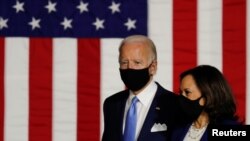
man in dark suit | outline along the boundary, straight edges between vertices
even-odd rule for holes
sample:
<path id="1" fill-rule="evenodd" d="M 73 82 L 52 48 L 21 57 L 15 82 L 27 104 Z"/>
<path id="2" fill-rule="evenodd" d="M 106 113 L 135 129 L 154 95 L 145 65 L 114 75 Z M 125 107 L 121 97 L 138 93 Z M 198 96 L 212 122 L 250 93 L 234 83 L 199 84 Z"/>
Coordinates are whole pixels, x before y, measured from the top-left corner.
<path id="1" fill-rule="evenodd" d="M 121 43 L 119 49 L 119 56 L 120 72 L 121 78 L 127 88 L 127 89 L 119 92 L 109 97 L 105 100 L 103 108 L 104 112 L 104 130 L 102 138 L 102 141 L 125 141 L 124 136 L 126 129 L 126 118 L 131 102 L 134 97 L 137 97 L 138 101 L 136 104 L 137 111 L 136 112 L 137 117 L 135 125 L 135 131 L 133 139 L 130 138 L 129 141 L 167 141 L 168 135 L 170 133 L 172 125 L 174 124 L 175 114 L 176 95 L 169 91 L 165 89 L 158 83 L 154 81 L 153 77 L 156 73 L 157 69 L 157 54 L 155 46 L 151 39 L 145 36 L 141 35 L 135 35 L 125 38 Z"/>

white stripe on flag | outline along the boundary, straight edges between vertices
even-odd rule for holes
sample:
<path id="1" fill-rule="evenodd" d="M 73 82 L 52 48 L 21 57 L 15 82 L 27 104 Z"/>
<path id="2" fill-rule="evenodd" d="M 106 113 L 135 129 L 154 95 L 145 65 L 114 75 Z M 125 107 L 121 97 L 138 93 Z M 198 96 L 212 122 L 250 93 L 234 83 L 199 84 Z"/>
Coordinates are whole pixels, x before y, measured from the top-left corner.
<path id="1" fill-rule="evenodd" d="M 76 122 L 77 116 L 77 89 L 77 61 L 77 39 L 71 39 L 61 38 L 59 39 L 54 39 L 53 42 L 53 80 L 53 141 L 76 141 Z"/>
<path id="2" fill-rule="evenodd" d="M 115 93 L 124 89 L 125 87 L 120 77 L 119 71 L 118 54 L 118 48 L 120 44 L 121 40 L 122 39 L 102 39 L 101 42 L 101 102 L 100 106 L 101 106 L 100 110 L 101 114 L 101 119 L 100 132 L 102 136 L 103 130 L 103 103 L 105 99 L 109 96 L 114 94 Z"/>
<path id="3" fill-rule="evenodd" d="M 198 64 L 209 64 L 214 66 L 221 70 L 222 70 L 222 1 L 220 0 L 216 1 L 206 0 L 198 0 L 198 12 L 197 10 L 198 16 L 198 25 L 197 23 L 198 29 L 198 35 L 197 33 L 198 39 L 197 51 L 198 59 Z"/>
<path id="4" fill-rule="evenodd" d="M 173 82 L 172 84 L 173 76 L 173 53 L 173 47 L 172 49 L 173 43 L 173 27 L 172 23 L 173 19 L 173 1 L 171 0 L 160 0 L 156 1 L 150 0 L 148 6 L 149 6 L 148 11 L 149 9 L 148 15 L 149 19 L 148 20 L 148 32 L 149 36 L 154 42 L 156 46 L 158 55 L 158 69 L 155 78 L 156 82 L 157 81 L 164 87 L 169 90 L 173 90 Z"/>
<path id="5" fill-rule="evenodd" d="M 6 141 L 28 141 L 28 126 L 29 94 L 28 82 L 29 76 L 28 78 L 29 70 L 28 72 L 29 64 L 29 40 L 26 38 L 5 38 L 6 43 L 5 46 L 5 103 L 5 108 L 4 139 Z"/>
<path id="6" fill-rule="evenodd" d="M 247 25 L 246 23 L 247 27 L 247 52 L 246 56 L 247 55 L 246 61 L 247 68 L 246 77 L 247 75 L 246 82 L 247 83 L 246 90 L 247 88 L 246 93 L 246 124 L 250 124 L 250 1 L 248 0 L 247 1 Z"/>

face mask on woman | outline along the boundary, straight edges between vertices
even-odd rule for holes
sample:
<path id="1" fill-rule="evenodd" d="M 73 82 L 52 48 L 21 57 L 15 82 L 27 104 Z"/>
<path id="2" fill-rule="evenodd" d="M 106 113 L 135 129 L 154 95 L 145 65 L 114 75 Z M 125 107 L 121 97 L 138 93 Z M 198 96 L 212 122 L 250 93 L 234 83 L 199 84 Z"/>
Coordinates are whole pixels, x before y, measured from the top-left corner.
<path id="1" fill-rule="evenodd" d="M 204 108 L 204 106 L 202 106 L 199 104 L 199 100 L 203 97 L 202 96 L 195 100 L 191 100 L 182 95 L 180 95 L 179 98 L 179 105 L 182 111 L 185 115 L 182 116 L 188 119 L 186 120 L 190 120 L 192 121 L 198 118 L 198 117 Z"/>

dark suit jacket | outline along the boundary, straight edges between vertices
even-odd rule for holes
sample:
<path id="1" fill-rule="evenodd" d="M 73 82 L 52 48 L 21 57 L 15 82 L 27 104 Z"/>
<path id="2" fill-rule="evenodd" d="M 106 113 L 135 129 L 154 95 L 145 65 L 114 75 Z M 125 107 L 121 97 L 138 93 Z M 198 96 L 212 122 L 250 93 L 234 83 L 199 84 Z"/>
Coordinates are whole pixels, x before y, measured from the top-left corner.
<path id="1" fill-rule="evenodd" d="M 187 133 L 192 123 L 188 123 L 188 124 L 181 126 L 176 126 L 174 130 L 172 130 L 171 141 L 183 141 L 183 140 Z M 215 124 L 216 126 L 225 125 L 241 125 L 241 123 L 236 120 L 228 119 L 224 120 L 222 120 Z M 212 128 L 214 125 L 209 124 L 202 137 L 200 141 L 208 141 L 208 135 L 209 131 L 208 130 Z"/>
<path id="2" fill-rule="evenodd" d="M 168 91 L 161 86 L 157 83 L 156 83 L 158 87 L 157 91 L 155 95 L 150 108 L 147 115 L 141 130 L 139 134 L 138 141 L 167 141 L 167 139 L 168 135 L 171 130 L 171 128 L 173 125 L 175 117 L 174 118 L 176 99 L 176 95 L 169 91 Z M 123 131 L 123 119 L 126 102 L 127 99 L 129 95 L 129 91 L 128 90 L 124 90 L 124 91 L 119 92 L 109 97 L 105 100 L 103 108 L 104 112 L 104 132 L 102 137 L 102 141 L 122 141 Z M 156 123 L 167 124 L 167 131 L 153 132 L 151 132 L 151 127 Z"/>

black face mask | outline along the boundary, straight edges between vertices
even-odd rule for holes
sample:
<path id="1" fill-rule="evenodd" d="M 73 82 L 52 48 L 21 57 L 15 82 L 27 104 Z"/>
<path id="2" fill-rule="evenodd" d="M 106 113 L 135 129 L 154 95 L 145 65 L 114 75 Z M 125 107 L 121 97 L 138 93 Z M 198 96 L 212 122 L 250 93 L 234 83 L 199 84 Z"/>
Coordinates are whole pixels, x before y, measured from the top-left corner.
<path id="1" fill-rule="evenodd" d="M 202 96 L 199 98 L 195 100 L 191 100 L 182 95 L 180 95 L 179 98 L 179 104 L 181 105 L 179 105 L 184 115 L 182 116 L 187 120 L 192 121 L 196 120 L 204 108 L 204 106 L 202 106 L 199 104 L 199 100 L 203 97 Z"/>
<path id="2" fill-rule="evenodd" d="M 142 69 L 120 69 L 120 75 L 122 80 L 126 86 L 128 88 L 133 91 L 135 91 L 139 90 L 145 86 L 148 82 L 150 78 L 149 71 L 149 66 L 148 68 Z"/>

